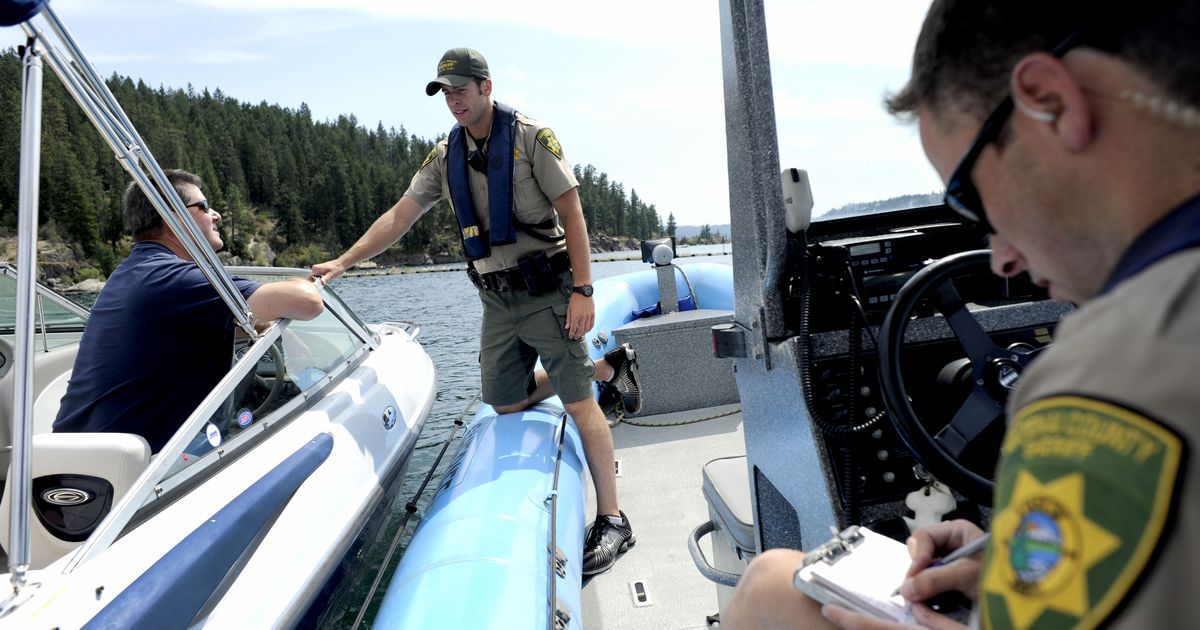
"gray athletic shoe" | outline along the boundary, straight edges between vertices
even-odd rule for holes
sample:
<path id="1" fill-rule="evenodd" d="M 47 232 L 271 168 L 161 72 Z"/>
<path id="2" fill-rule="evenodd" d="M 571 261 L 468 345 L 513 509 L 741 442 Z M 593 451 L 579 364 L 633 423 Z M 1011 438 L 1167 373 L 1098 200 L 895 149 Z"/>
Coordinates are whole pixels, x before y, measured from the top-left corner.
<path id="1" fill-rule="evenodd" d="M 607 516 L 598 516 L 587 532 L 584 544 L 582 574 L 588 576 L 609 570 L 615 563 L 618 557 L 636 542 L 629 521 L 622 510 L 621 513 L 623 525 L 614 525 Z"/>
<path id="2" fill-rule="evenodd" d="M 605 354 L 605 360 L 613 370 L 614 375 L 610 382 L 621 392 L 623 405 L 626 413 L 632 415 L 638 413 L 642 406 L 642 395 L 635 350 L 626 343 Z"/>

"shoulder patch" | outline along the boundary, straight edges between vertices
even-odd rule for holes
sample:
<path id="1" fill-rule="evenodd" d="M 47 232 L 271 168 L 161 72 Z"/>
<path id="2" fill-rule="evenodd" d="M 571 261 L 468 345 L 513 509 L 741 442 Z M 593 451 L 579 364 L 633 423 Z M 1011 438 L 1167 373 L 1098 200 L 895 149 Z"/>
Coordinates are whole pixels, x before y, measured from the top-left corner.
<path id="1" fill-rule="evenodd" d="M 561 160 L 563 158 L 562 149 L 553 132 L 550 128 L 543 128 L 538 133 L 536 137 L 538 141 L 551 153 Z"/>
<path id="2" fill-rule="evenodd" d="M 433 161 L 438 157 L 438 150 L 436 144 L 423 161 L 418 169 L 418 171 L 422 169 Z"/>
<path id="3" fill-rule="evenodd" d="M 1094 627 L 1102 624 L 1134 590 L 1151 564 L 1174 509 L 1186 446 L 1180 437 L 1160 423 L 1125 407 L 1087 397 L 1057 396 L 1031 403 L 1017 412 L 1006 433 L 997 480 L 991 542 L 985 559 L 980 588 L 981 621 L 984 628 L 1024 630 L 1033 626 Z"/>

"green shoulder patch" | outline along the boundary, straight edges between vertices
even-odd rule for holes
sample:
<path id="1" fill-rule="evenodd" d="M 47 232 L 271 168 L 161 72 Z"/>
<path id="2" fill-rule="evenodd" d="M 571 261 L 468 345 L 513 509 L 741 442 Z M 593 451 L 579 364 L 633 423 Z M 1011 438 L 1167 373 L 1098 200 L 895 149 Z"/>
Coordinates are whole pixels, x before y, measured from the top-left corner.
<path id="1" fill-rule="evenodd" d="M 429 153 L 423 161 L 418 171 L 422 169 L 438 157 L 438 150 L 436 145 Z"/>
<path id="2" fill-rule="evenodd" d="M 984 628 L 1024 630 L 1033 627 L 1095 627 L 1102 624 L 1133 589 L 1148 567 L 1176 500 L 1177 480 L 1186 445 L 1175 433 L 1153 420 L 1121 406 L 1090 398 L 1058 395 L 1020 408 L 1005 435 L 1002 461 L 997 477 L 991 542 L 985 558 L 980 589 L 981 622 Z"/>
<path id="3" fill-rule="evenodd" d="M 563 157 L 562 148 L 560 144 L 557 140 L 552 130 L 548 128 L 543 128 L 538 133 L 536 137 L 538 141 L 551 153 L 561 160 Z"/>

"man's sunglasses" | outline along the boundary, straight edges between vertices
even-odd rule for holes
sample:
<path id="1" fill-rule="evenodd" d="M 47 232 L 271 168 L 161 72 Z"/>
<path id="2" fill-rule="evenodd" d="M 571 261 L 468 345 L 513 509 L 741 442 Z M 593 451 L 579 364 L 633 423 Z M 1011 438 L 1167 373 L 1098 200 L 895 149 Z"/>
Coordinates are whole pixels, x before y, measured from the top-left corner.
<path id="1" fill-rule="evenodd" d="M 199 207 L 205 212 L 209 212 L 211 209 L 208 199 L 202 199 L 185 205 L 186 208 Z"/>
<path id="2" fill-rule="evenodd" d="M 997 139 L 1015 107 L 1010 93 L 1001 102 L 985 120 L 975 138 L 962 157 L 950 177 L 947 184 L 944 199 L 945 204 L 965 218 L 979 225 L 989 233 L 995 233 L 987 217 L 984 206 L 972 178 L 972 172 L 979 157 L 986 146 Z M 1070 50 L 1082 44 L 1084 27 L 1073 32 L 1051 50 L 1051 54 L 1060 58 Z"/>

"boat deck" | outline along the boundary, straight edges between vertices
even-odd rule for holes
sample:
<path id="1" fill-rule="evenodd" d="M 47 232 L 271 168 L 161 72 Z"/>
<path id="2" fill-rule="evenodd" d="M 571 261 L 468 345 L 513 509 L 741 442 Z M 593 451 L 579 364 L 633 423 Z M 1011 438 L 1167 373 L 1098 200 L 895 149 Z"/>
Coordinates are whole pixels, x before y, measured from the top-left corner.
<path id="1" fill-rule="evenodd" d="M 702 490 L 702 466 L 712 459 L 745 454 L 740 406 L 736 404 L 632 419 L 617 426 L 612 431 L 619 468 L 617 481 L 620 504 L 633 526 L 637 544 L 621 557 L 610 571 L 585 579 L 582 592 L 583 627 L 592 630 L 667 630 L 708 628 L 707 617 L 718 613 L 716 585 L 702 576 L 694 566 L 686 544 L 692 529 L 710 519 Z M 648 596 L 645 604 L 635 601 L 633 584 L 640 582 Z M 708 536 L 700 544 L 710 562 L 713 556 Z M 675 424 L 719 414 L 724 415 L 699 422 Z M 589 501 L 588 523 L 594 518 L 594 503 Z"/>

